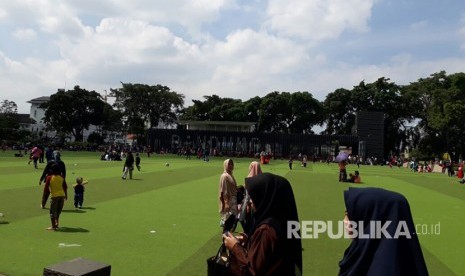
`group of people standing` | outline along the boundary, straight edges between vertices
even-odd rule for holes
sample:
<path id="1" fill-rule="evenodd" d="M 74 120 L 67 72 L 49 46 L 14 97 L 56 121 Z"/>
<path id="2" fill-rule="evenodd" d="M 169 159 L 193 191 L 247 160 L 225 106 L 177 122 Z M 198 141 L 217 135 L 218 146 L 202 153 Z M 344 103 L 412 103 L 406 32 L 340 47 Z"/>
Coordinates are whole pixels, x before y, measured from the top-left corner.
<path id="1" fill-rule="evenodd" d="M 61 159 L 61 155 L 59 150 L 54 150 L 52 154 L 53 158 L 50 158 L 47 163 L 39 180 L 39 185 L 44 184 L 40 207 L 45 210 L 49 196 L 51 198 L 51 202 L 49 212 L 50 214 L 51 226 L 46 229 L 51 230 L 57 230 L 59 226 L 59 219 L 63 209 L 65 200 L 68 200 L 68 186 L 66 180 L 66 165 Z M 83 208 L 85 186 L 83 186 L 89 182 L 81 177 L 77 177 L 76 181 L 73 185 L 74 193 L 74 208 Z M 129 152 L 126 157 L 124 164 L 122 178 L 125 179 L 129 174 L 129 178 L 132 179 L 132 172 L 134 169 L 134 165 L 140 171 L 141 168 L 140 163 L 141 162 L 139 154 L 137 152 L 135 159 L 131 152 Z"/>
<path id="2" fill-rule="evenodd" d="M 50 145 L 45 147 L 41 145 L 35 145 L 31 150 L 29 154 L 29 157 L 28 166 L 32 161 L 35 169 L 38 169 L 38 163 L 45 163 L 44 157 L 45 158 L 47 163 L 48 163 L 54 160 L 56 155 L 59 154 L 59 149 L 51 146 Z M 25 154 L 27 154 L 27 147 L 25 150 Z"/>
<path id="3" fill-rule="evenodd" d="M 51 224 L 46 230 L 57 230 L 59 227 L 59 219 L 63 209 L 65 200 L 68 200 L 68 186 L 66 180 L 66 165 L 61 159 L 61 153 L 56 149 L 53 154 L 54 158 L 49 160 L 39 180 L 39 185 L 45 184 L 44 185 L 40 207 L 45 210 L 49 196 L 51 200 L 49 211 Z M 74 192 L 74 204 L 75 208 L 82 208 L 84 199 L 84 192 L 85 190 L 84 185 L 89 182 L 81 177 L 77 177 L 76 182 L 73 186 Z"/>
<path id="4" fill-rule="evenodd" d="M 269 173 L 262 173 L 259 163 L 254 161 L 249 166 L 249 173 L 244 181 L 244 195 L 240 195 L 240 190 L 233 175 L 234 163 L 230 158 L 224 161 L 224 170 L 220 178 L 218 200 L 223 242 L 230 254 L 230 275 L 302 275 L 302 254 L 303 250 L 299 230 L 298 237 L 288 235 L 288 222 L 300 222 L 292 187 L 287 179 L 281 176 Z M 339 275 L 355 276 L 360 275 L 429 275 L 423 256 L 407 199 L 398 193 L 379 188 L 350 188 L 344 192 L 345 210 L 344 224 L 347 232 L 353 233 L 355 226 L 349 221 L 362 222 L 363 229 L 355 229 L 367 233 L 375 230 L 370 221 L 393 222 L 386 230 L 393 237 L 367 238 L 354 236 L 339 263 Z M 410 237 L 395 238 L 396 225 L 404 222 Z M 237 235 L 232 234 L 238 220 L 245 230 Z M 240 197 L 244 198 L 241 202 Z"/>
<path id="5" fill-rule="evenodd" d="M 298 221 L 297 210 L 292 189 L 288 181 L 283 177 L 268 173 L 263 173 L 259 163 L 255 161 L 249 165 L 249 172 L 244 182 L 244 194 L 238 193 L 241 189 L 237 185 L 236 181 L 233 175 L 234 163 L 231 159 L 224 160 L 224 171 L 220 178 L 219 193 L 219 201 L 220 223 L 223 228 L 223 238 L 224 244 L 231 254 L 231 275 L 289 275 L 300 274 L 302 270 L 302 248 L 300 239 L 286 239 L 286 229 L 288 220 Z M 232 233 L 238 220 L 241 222 L 243 230 L 236 238 Z M 238 202 L 238 197 L 244 199 Z"/>

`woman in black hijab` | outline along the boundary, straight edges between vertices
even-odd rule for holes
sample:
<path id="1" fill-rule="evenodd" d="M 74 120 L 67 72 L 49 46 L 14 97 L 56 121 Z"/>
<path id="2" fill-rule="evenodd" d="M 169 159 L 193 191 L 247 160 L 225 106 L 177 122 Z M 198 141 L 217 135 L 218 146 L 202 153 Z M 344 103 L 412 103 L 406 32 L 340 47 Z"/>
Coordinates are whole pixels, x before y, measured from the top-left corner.
<path id="1" fill-rule="evenodd" d="M 355 276 L 364 275 L 374 275 L 378 276 L 389 275 L 401 276 L 405 275 L 412 276 L 428 275 L 427 269 L 416 233 L 408 202 L 405 197 L 401 194 L 378 188 L 349 188 L 344 194 L 346 209 L 346 215 L 345 222 L 355 222 L 358 226 L 348 230 L 351 231 L 356 230 L 360 234 L 354 237 L 350 245 L 346 250 L 343 258 L 339 263 L 340 268 L 339 275 Z M 380 231 L 381 226 L 389 223 L 384 232 Z M 362 232 L 370 237 L 360 237 Z M 382 234 L 376 237 L 369 233 Z M 380 226 L 375 225 L 377 221 Z"/>
<path id="2" fill-rule="evenodd" d="M 225 244 L 232 254 L 231 261 L 231 267 L 239 269 L 233 269 L 233 275 L 302 275 L 302 248 L 300 239 L 292 238 L 287 238 L 287 221 L 299 221 L 293 192 L 290 183 L 284 178 L 280 176 L 268 173 L 264 173 L 256 176 L 245 179 L 245 186 L 250 196 L 252 205 L 254 221 L 250 231 L 250 239 L 243 234 L 236 239 L 230 232 L 223 235 Z"/>

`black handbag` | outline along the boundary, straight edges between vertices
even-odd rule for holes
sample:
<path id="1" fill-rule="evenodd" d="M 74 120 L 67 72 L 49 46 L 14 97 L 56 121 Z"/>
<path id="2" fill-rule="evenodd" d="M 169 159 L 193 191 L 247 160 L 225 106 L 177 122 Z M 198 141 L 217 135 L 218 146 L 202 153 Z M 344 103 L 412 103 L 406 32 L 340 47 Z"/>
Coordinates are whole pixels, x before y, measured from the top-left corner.
<path id="1" fill-rule="evenodd" d="M 216 255 L 211 257 L 207 259 L 208 274 L 206 275 L 211 276 L 221 276 L 230 275 L 230 262 L 229 264 L 230 258 L 229 253 L 226 248 L 223 242 Z"/>

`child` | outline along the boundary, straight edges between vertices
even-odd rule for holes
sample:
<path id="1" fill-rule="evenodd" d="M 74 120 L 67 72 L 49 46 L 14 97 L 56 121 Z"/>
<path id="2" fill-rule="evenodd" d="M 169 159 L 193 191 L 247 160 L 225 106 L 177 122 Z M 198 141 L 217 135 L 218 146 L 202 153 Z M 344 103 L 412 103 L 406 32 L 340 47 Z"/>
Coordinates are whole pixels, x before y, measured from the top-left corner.
<path id="1" fill-rule="evenodd" d="M 45 188 L 50 189 L 51 198 L 50 215 L 51 223 L 51 227 L 47 228 L 47 230 L 57 230 L 59 223 L 59 218 L 63 208 L 64 202 L 67 198 L 67 187 L 65 179 L 60 175 L 60 169 L 56 163 L 51 166 L 51 173 L 46 179 Z"/>
<path id="2" fill-rule="evenodd" d="M 74 197 L 74 204 L 75 208 L 82 208 L 84 196 L 85 187 L 83 186 L 89 182 L 81 177 L 77 177 L 76 179 L 76 183 L 73 186 L 75 194 Z"/>
<path id="3" fill-rule="evenodd" d="M 135 163 L 138 170 L 139 172 L 141 167 L 140 164 L 141 160 L 138 152 L 137 154 L 136 152 Z"/>
<path id="4" fill-rule="evenodd" d="M 355 171 L 355 174 L 349 174 L 350 176 L 348 180 L 346 181 L 348 182 L 357 183 L 361 183 L 361 178 L 359 172 L 360 171 Z"/>

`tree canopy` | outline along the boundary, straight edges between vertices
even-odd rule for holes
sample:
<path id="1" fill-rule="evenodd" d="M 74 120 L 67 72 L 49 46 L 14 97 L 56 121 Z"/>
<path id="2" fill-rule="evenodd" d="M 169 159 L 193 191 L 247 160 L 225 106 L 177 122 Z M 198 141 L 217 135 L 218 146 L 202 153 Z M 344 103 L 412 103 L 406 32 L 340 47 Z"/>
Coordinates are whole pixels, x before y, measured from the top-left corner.
<path id="1" fill-rule="evenodd" d="M 171 91 L 169 87 L 161 85 L 152 85 L 140 84 L 122 83 L 122 88 L 115 89 L 111 89 L 111 96 L 115 97 L 114 107 L 122 112 L 125 125 L 127 131 L 136 134 L 144 134 L 145 126 L 147 122 L 147 128 L 155 127 L 161 122 L 166 124 L 170 124 L 176 122 L 178 114 L 184 103 L 184 96 L 174 91 Z"/>
<path id="2" fill-rule="evenodd" d="M 194 99 L 192 106 L 184 107 L 184 96 L 163 85 L 154 85 L 123 83 L 121 88 L 111 89 L 111 96 L 116 97 L 113 107 L 103 101 L 98 93 L 75 86 L 73 90 L 59 92 L 51 96 L 50 101 L 43 105 L 46 109 L 45 120 L 48 126 L 60 132 L 73 134 L 77 140 L 82 139 L 82 131 L 88 128 L 90 124 L 100 126 L 103 131 L 119 131 L 124 127 L 125 132 L 143 135 L 147 129 L 162 124 L 172 124 L 179 120 L 256 122 L 255 131 L 264 132 L 310 134 L 315 126 L 324 126 L 323 134 L 338 135 L 354 135 L 357 111 L 378 111 L 384 113 L 384 126 L 385 156 L 392 154 L 400 154 L 406 147 L 410 149 L 415 148 L 425 156 L 432 156 L 448 152 L 456 156 L 463 156 L 465 152 L 465 85 L 465 73 L 447 74 L 443 70 L 406 85 L 397 85 L 388 78 L 382 77 L 371 83 L 361 81 L 351 89 L 339 88 L 328 94 L 323 101 L 316 100 L 311 93 L 306 91 L 287 92 L 273 91 L 262 97 L 256 96 L 246 100 L 230 98 L 223 98 L 217 95 L 203 96 L 202 100 Z M 0 105 L 0 127 L 14 127 L 6 118 L 17 111 L 16 103 L 5 100 Z"/>
<path id="3" fill-rule="evenodd" d="M 323 123 L 324 117 L 324 110 L 323 105 L 308 92 L 272 92 L 262 98 L 258 97 L 254 97 L 244 102 L 240 99 L 222 98 L 216 95 L 208 96 L 204 96 L 205 101 L 193 100 L 193 105 L 184 109 L 180 119 L 185 120 L 227 121 L 256 122 L 256 131 L 263 131 L 289 133 L 312 133 L 312 126 Z"/>
<path id="4" fill-rule="evenodd" d="M 14 140 L 18 137 L 14 134 L 16 134 L 19 127 L 19 124 L 17 118 L 17 106 L 15 102 L 7 100 L 3 100 L 0 104 L 0 140 Z"/>
<path id="5" fill-rule="evenodd" d="M 418 146 L 425 154 L 430 155 L 448 152 L 462 157 L 465 153 L 464 143 L 465 139 L 464 135 L 465 131 L 465 73 L 459 73 L 451 75 L 447 75 L 444 71 L 432 74 L 427 78 L 422 78 L 417 81 L 403 88 L 403 95 L 409 114 L 418 121 L 415 132 L 419 134 L 418 142 Z"/>
<path id="6" fill-rule="evenodd" d="M 66 91 L 61 90 L 51 96 L 49 101 L 42 104 L 42 107 L 46 109 L 45 114 L 44 121 L 46 125 L 59 132 L 64 133 L 70 133 L 74 136 L 76 141 L 82 141 L 83 137 L 83 130 L 88 129 L 90 125 L 101 125 L 104 120 L 104 114 L 105 104 L 100 94 L 94 91 L 88 91 L 75 85 L 74 89 Z"/>

